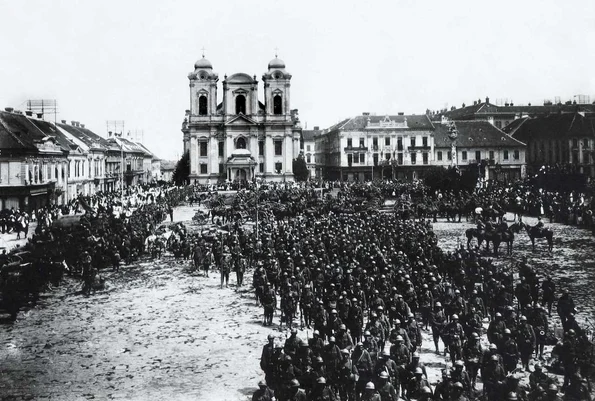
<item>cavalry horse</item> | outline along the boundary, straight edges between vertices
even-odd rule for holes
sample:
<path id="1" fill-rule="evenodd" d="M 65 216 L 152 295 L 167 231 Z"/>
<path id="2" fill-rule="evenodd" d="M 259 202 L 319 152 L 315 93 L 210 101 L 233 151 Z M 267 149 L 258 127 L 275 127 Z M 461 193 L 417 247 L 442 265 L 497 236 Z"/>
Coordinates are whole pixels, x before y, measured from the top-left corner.
<path id="1" fill-rule="evenodd" d="M 520 226 L 524 227 L 531 241 L 532 245 L 533 251 L 535 251 L 535 239 L 545 238 L 548 244 L 548 250 L 551 252 L 553 248 L 553 231 L 548 228 L 542 228 L 535 226 L 531 226 L 523 222 L 519 222 Z"/>
<path id="2" fill-rule="evenodd" d="M 467 248 L 470 248 L 470 244 L 473 238 L 476 238 L 478 243 L 478 248 L 480 248 L 482 243 L 485 241 L 486 245 L 486 251 L 489 251 L 489 243 L 493 243 L 493 248 L 494 256 L 498 256 L 499 246 L 504 242 L 507 246 L 507 255 L 511 255 L 512 253 L 514 238 L 514 234 L 519 232 L 521 228 L 521 223 L 515 223 L 505 230 L 499 229 L 498 228 L 491 230 L 482 230 L 475 228 L 470 228 L 466 230 L 465 234 L 467 238 Z"/>

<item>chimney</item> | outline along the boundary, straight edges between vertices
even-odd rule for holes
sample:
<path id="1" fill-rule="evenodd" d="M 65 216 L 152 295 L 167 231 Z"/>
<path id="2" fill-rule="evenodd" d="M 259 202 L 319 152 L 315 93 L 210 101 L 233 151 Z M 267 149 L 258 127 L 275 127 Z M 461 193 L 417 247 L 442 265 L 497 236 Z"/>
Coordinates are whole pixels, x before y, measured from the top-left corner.
<path id="1" fill-rule="evenodd" d="M 82 128 L 85 128 L 85 125 L 84 124 L 80 124 L 81 129 Z"/>
<path id="2" fill-rule="evenodd" d="M 19 114 L 23 115 L 22 114 L 24 113 L 20 110 L 14 110 L 14 113 Z"/>
<path id="3" fill-rule="evenodd" d="M 71 125 L 74 126 L 76 126 L 76 121 L 71 121 Z"/>
<path id="4" fill-rule="evenodd" d="M 403 116 L 404 114 L 404 112 L 398 112 L 399 117 L 400 116 Z"/>
<path id="5" fill-rule="evenodd" d="M 507 101 L 505 104 L 505 107 L 509 107 L 509 103 Z"/>
<path id="6" fill-rule="evenodd" d="M 25 112 L 27 116 L 32 117 L 33 113 L 32 111 L 28 110 Z"/>
<path id="7" fill-rule="evenodd" d="M 489 103 L 489 97 L 486 97 L 485 102 L 485 103 Z"/>
<path id="8" fill-rule="evenodd" d="M 363 112 L 362 115 L 365 116 L 370 116 L 370 112 Z"/>
<path id="9" fill-rule="evenodd" d="M 108 138 L 111 138 L 112 136 L 112 131 L 108 131 Z"/>
<path id="10" fill-rule="evenodd" d="M 65 120 L 61 120 L 62 125 L 63 124 L 67 124 L 67 121 Z"/>
<path id="11" fill-rule="evenodd" d="M 42 119 L 43 117 L 43 113 L 37 113 L 36 112 L 37 116 L 38 119 Z"/>
<path id="12" fill-rule="evenodd" d="M 317 131 L 319 131 L 319 126 L 314 126 L 314 130 Z"/>
<path id="13" fill-rule="evenodd" d="M 477 105 L 477 101 L 474 101 L 473 104 L 474 106 Z"/>
<path id="14" fill-rule="evenodd" d="M 5 111 L 10 113 L 14 111 L 14 108 L 10 107 L 6 107 L 5 110 Z"/>

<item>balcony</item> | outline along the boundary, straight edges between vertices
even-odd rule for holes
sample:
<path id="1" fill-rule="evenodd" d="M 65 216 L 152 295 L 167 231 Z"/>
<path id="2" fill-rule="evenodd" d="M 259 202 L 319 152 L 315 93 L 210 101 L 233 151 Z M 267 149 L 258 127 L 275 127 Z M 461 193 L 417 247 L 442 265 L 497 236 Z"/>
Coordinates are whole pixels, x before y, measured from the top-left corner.
<path id="1" fill-rule="evenodd" d="M 413 146 L 409 146 L 408 149 L 411 150 L 428 150 L 428 151 L 432 148 L 428 145 L 417 145 Z"/>
<path id="2" fill-rule="evenodd" d="M 344 148 L 344 151 L 349 152 L 366 152 L 368 151 L 368 147 L 357 146 L 357 147 L 352 146 L 348 146 Z"/>

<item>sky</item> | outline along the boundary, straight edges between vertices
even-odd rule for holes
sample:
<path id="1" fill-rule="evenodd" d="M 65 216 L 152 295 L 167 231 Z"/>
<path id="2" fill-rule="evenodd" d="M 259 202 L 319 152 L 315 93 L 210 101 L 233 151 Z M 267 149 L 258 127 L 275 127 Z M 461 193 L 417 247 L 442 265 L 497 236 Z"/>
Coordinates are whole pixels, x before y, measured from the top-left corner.
<path id="1" fill-rule="evenodd" d="M 189 104 L 188 74 L 203 52 L 221 78 L 240 71 L 257 76 L 261 101 L 263 96 L 261 77 L 277 50 L 292 76 L 291 109 L 298 109 L 302 126 L 325 128 L 345 118 L 368 112 L 379 114 L 418 114 L 480 99 L 510 99 L 516 104 L 542 104 L 545 99 L 573 100 L 574 95 L 586 94 L 595 102 L 595 1 L 524 0 L 488 2 L 451 0 L 315 1 L 230 0 L 214 1 L 118 1 L 0 0 L 0 37 L 4 38 L 0 59 L 0 106 L 26 110 L 26 99 L 57 99 L 59 111 L 57 120 L 79 121 L 100 135 L 107 136 L 107 121 L 124 120 L 125 131 L 142 132 L 143 143 L 157 156 L 170 161 L 182 156 L 181 124 Z"/>

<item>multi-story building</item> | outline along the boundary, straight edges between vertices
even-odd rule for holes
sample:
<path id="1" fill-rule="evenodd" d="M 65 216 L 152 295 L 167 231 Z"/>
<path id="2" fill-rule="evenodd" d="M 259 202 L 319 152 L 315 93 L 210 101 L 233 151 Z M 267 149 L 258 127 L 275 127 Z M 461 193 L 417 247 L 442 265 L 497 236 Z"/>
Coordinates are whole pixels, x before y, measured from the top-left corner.
<path id="1" fill-rule="evenodd" d="M 405 178 L 414 179 L 419 177 L 423 170 L 432 165 L 434 149 L 433 126 L 427 115 L 405 115 L 401 112 L 397 115 L 376 116 L 369 113 L 344 120 L 325 130 L 315 138 L 317 162 L 318 168 L 322 170 L 322 177 L 329 180 L 361 181 L 379 178 Z"/>
<path id="2" fill-rule="evenodd" d="M 302 130 L 302 148 L 301 150 L 303 153 L 309 173 L 310 178 L 313 178 L 317 176 L 316 161 L 316 150 L 315 137 L 321 133 L 321 132 L 318 126 L 315 126 L 313 130 Z"/>
<path id="3" fill-rule="evenodd" d="M 477 168 L 484 174 L 482 178 L 509 181 L 525 177 L 526 173 L 525 166 L 525 155 L 526 145 L 520 141 L 510 136 L 487 121 L 449 121 L 445 118 L 439 123 L 434 123 L 434 161 L 433 165 L 446 167 L 451 166 L 456 166 L 461 170 L 472 168 Z"/>
<path id="4" fill-rule="evenodd" d="M 501 129 L 505 127 L 516 119 L 523 118 L 528 116 L 533 117 L 545 116 L 555 114 L 595 113 L 595 104 L 591 104 L 587 101 L 568 101 L 564 103 L 559 102 L 554 104 L 550 101 L 544 101 L 544 105 L 516 105 L 512 102 L 505 102 L 504 105 L 494 105 L 487 96 L 484 103 L 479 99 L 468 105 L 463 104 L 460 108 L 453 107 L 449 110 L 431 114 L 429 110 L 426 113 L 431 115 L 433 121 L 439 121 L 442 116 L 455 121 L 466 121 L 477 120 L 486 121 Z"/>
<path id="5" fill-rule="evenodd" d="M 540 169 L 542 165 L 566 164 L 575 165 L 579 172 L 595 177 L 595 118 L 594 114 L 577 113 L 571 114 L 562 113 L 532 118 L 528 117 L 517 120 L 503 129 L 511 136 L 527 144 L 527 167 L 531 173 Z"/>
<path id="6" fill-rule="evenodd" d="M 190 181 L 198 183 L 213 183 L 219 180 L 251 180 L 257 177 L 273 181 L 293 180 L 292 161 L 299 155 L 301 130 L 296 110 L 290 108 L 291 75 L 287 70 L 284 62 L 276 57 L 269 63 L 267 72 L 262 75 L 264 86 L 264 102 L 259 102 L 257 77 L 242 73 L 225 76 L 222 84 L 223 100 L 218 104 L 217 89 L 219 77 L 213 70 L 212 64 L 203 57 L 194 64 L 194 71 L 188 75 L 190 88 L 190 107 L 182 126 L 184 138 L 184 150 L 190 153 Z"/>
<path id="7" fill-rule="evenodd" d="M 61 147 L 56 138 L 48 133 L 48 127 L 34 124 L 32 120 L 22 113 L 6 107 L 6 111 L 0 111 L 0 209 L 17 209 L 26 210 L 30 212 L 62 198 L 67 180 L 68 162 L 67 158 L 69 150 Z"/>
<path id="8" fill-rule="evenodd" d="M 106 140 L 85 127 L 85 125 L 77 121 L 71 121 L 71 124 L 67 124 L 66 120 L 62 120 L 61 123 L 56 124 L 58 130 L 78 146 L 86 159 L 81 161 L 75 159 L 71 163 L 72 167 L 69 186 L 75 187 L 70 191 L 67 198 L 71 199 L 75 197 L 77 193 L 90 194 L 107 189 L 106 162 L 108 148 L 108 144 Z M 77 163 L 83 163 L 82 171 L 77 167 Z"/>

